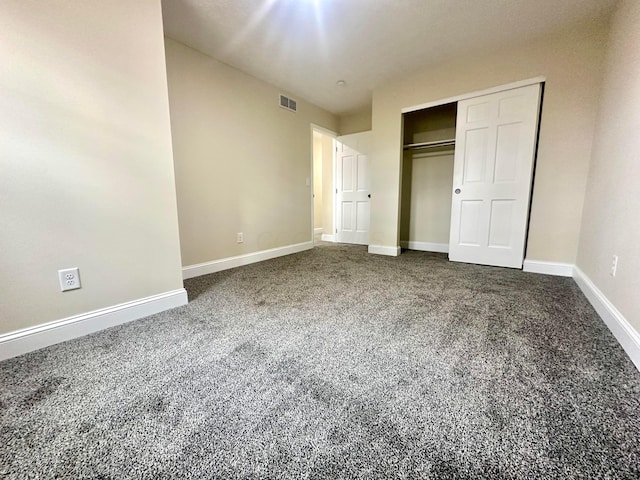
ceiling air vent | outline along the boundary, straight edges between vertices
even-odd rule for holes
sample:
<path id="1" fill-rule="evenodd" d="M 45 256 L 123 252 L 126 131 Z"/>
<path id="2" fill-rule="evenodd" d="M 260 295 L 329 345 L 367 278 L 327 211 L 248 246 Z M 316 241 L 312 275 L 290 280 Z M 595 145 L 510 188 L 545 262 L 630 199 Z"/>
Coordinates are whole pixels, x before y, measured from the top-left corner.
<path id="1" fill-rule="evenodd" d="M 287 97 L 281 94 L 280 95 L 280 105 L 281 107 L 291 111 L 296 112 L 297 110 L 297 104 L 296 100 Z"/>

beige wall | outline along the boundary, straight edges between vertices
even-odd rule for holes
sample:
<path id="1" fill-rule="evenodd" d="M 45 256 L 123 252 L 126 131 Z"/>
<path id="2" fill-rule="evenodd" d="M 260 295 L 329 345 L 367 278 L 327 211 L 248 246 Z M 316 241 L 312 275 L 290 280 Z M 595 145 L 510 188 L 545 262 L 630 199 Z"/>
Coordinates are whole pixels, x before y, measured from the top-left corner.
<path id="1" fill-rule="evenodd" d="M 339 129 L 340 135 L 345 135 L 367 131 L 371 130 L 372 122 L 372 114 L 371 107 L 370 105 L 365 108 L 358 111 L 340 116 L 339 121 Z"/>
<path id="2" fill-rule="evenodd" d="M 228 66 L 170 39 L 166 39 L 167 66 L 181 243 L 183 265 L 191 265 L 312 240 L 311 206 L 311 191 L 305 180 L 311 178 L 312 133 L 311 123 L 337 131 L 337 117 L 298 98 L 298 110 L 295 114 L 278 106 L 279 89 Z M 236 232 L 244 232 L 244 244 L 236 243 Z"/>
<path id="3" fill-rule="evenodd" d="M 604 80 L 584 208 L 577 265 L 605 295 L 626 318 L 636 330 L 640 332 L 640 200 L 638 194 L 640 177 L 640 2 L 628 0 L 621 3 L 613 19 Z M 609 276 L 609 271 L 613 255 L 618 255 L 619 259 L 616 277 Z"/>
<path id="4" fill-rule="evenodd" d="M 371 244 L 396 247 L 399 239 L 399 190 L 402 152 L 401 109 L 542 75 L 546 76 L 546 83 L 528 248 L 526 256 L 530 259 L 574 263 L 576 257 L 581 216 L 605 47 L 607 25 L 598 24 L 573 29 L 566 35 L 550 37 L 524 46 L 510 46 L 501 51 L 484 53 L 458 59 L 376 88 L 373 93 L 372 127 L 373 131 Z"/>
<path id="5" fill-rule="evenodd" d="M 160 4 L 159 0 L 93 2 L 73 1 L 4 0 L 0 4 L 1 37 L 0 50 L 0 142 L 2 149 L 0 160 L 0 334 L 165 292 L 182 287 L 174 180 Z M 56 270 L 79 266 L 83 289 L 60 293 Z"/>
<path id="6" fill-rule="evenodd" d="M 451 212 L 451 191 L 453 183 L 453 172 L 454 156 L 451 149 L 437 153 L 426 151 L 408 151 L 404 153 L 401 215 L 401 225 L 400 238 L 401 242 L 422 242 L 442 244 L 448 244 Z"/>

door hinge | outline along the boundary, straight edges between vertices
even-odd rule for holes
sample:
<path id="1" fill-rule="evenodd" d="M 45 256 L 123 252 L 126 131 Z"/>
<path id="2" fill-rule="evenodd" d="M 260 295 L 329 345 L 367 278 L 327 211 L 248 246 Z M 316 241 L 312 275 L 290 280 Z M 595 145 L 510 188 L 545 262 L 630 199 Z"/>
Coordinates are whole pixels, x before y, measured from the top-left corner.
<path id="1" fill-rule="evenodd" d="M 336 233 L 337 235 L 338 231 L 336 227 L 335 233 Z"/>
<path id="2" fill-rule="evenodd" d="M 336 189 L 336 194 L 338 194 L 338 189 Z"/>

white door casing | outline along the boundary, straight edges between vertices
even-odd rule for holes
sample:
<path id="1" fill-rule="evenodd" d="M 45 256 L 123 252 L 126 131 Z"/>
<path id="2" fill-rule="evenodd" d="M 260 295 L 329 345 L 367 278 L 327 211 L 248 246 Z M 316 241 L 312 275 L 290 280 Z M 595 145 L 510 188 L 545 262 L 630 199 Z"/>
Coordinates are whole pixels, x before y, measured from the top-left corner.
<path id="1" fill-rule="evenodd" d="M 371 140 L 371 131 L 336 137 L 336 199 L 335 206 L 336 228 L 336 241 L 346 243 L 369 245 L 370 202 L 369 155 Z"/>
<path id="2" fill-rule="evenodd" d="M 522 268 L 524 253 L 539 115 L 541 84 L 537 84 L 459 101 L 456 125 L 456 139 L 449 253 L 449 259 L 455 261 L 515 268 Z"/>

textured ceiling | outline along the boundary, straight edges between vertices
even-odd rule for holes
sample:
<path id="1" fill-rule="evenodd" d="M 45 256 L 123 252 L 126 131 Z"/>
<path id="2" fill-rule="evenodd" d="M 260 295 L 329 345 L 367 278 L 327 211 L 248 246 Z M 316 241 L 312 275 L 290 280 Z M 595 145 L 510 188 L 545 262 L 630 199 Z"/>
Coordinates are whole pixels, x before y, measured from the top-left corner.
<path id="1" fill-rule="evenodd" d="M 348 113 L 370 104 L 373 87 L 393 78 L 459 55 L 470 54 L 479 49 L 499 48 L 507 44 L 521 42 L 609 15 L 617 0 L 162 0 L 165 35 L 337 114 Z M 346 80 L 346 86 L 336 86 L 336 80 Z"/>

